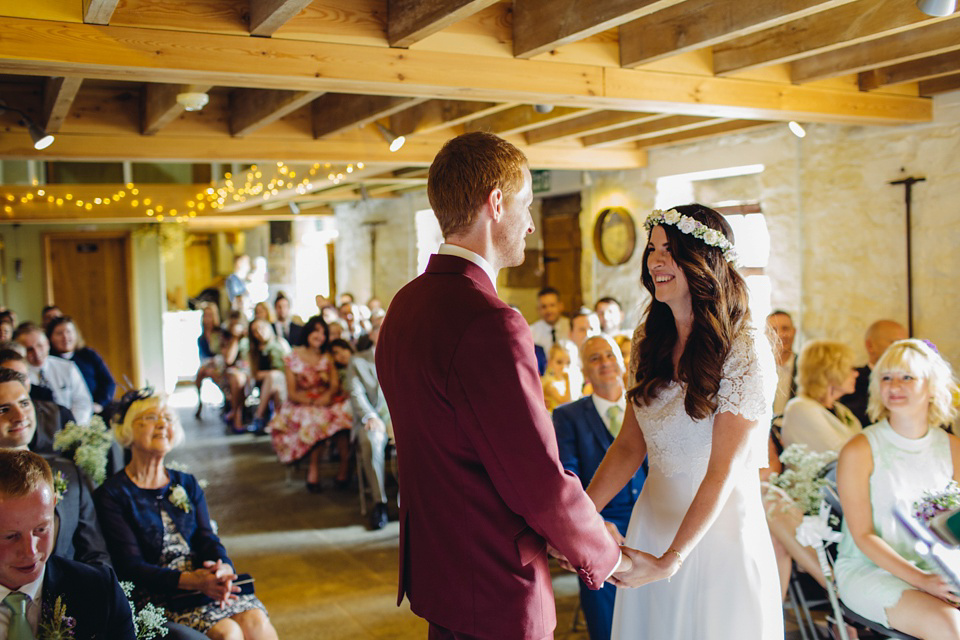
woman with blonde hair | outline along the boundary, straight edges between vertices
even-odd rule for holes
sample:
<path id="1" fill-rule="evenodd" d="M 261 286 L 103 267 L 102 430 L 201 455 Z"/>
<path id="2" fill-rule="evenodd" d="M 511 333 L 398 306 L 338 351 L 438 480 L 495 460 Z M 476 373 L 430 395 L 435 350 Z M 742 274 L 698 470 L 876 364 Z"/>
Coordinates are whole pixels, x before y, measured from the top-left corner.
<path id="1" fill-rule="evenodd" d="M 894 342 L 873 367 L 870 380 L 868 414 L 875 422 L 841 449 L 836 479 L 844 517 L 835 574 L 843 603 L 861 616 L 919 638 L 960 639 L 960 614 L 955 587 L 938 574 L 916 550 L 915 541 L 894 515 L 896 510 L 911 512 L 913 503 L 929 492 L 942 492 L 951 481 L 960 481 L 960 440 L 939 427 L 953 422 L 958 411 L 953 401 L 959 387 L 950 366 L 929 343 L 913 339 Z"/>
<path id="2" fill-rule="evenodd" d="M 862 427 L 853 413 L 838 401 L 840 397 L 854 391 L 858 373 L 854 367 L 854 355 L 852 349 L 840 342 L 828 340 L 813 340 L 805 345 L 798 358 L 798 394 L 787 403 L 784 413 L 782 431 L 782 443 L 785 448 L 794 443 L 805 444 L 810 450 L 821 453 L 828 451 L 838 452 L 851 437 L 861 431 Z"/>
<path id="3" fill-rule="evenodd" d="M 171 621 L 188 626 L 217 639 L 276 640 L 277 636 L 264 607 L 251 591 L 242 594 L 232 563 L 211 524 L 203 490 L 192 475 L 164 467 L 165 456 L 184 440 L 184 433 L 176 413 L 167 403 L 167 397 L 148 388 L 127 393 L 119 402 L 113 422 L 114 436 L 122 445 L 131 448 L 131 461 L 124 469 L 104 482 L 95 493 L 98 515 L 118 578 L 134 582 L 136 599 L 156 603 L 165 608 Z"/>

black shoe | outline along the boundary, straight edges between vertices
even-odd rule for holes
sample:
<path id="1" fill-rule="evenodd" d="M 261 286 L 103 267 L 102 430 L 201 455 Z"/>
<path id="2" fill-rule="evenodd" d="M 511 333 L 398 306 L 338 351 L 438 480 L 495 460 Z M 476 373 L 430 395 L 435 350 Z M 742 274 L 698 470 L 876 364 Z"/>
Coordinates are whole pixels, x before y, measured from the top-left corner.
<path id="1" fill-rule="evenodd" d="M 312 482 L 307 482 L 306 485 L 308 492 L 316 494 L 322 492 L 322 486 L 319 481 L 314 483 Z"/>
<path id="2" fill-rule="evenodd" d="M 378 503 L 373 505 L 370 520 L 370 526 L 371 530 L 378 530 L 384 528 L 388 522 L 388 518 L 387 503 Z"/>
<path id="3" fill-rule="evenodd" d="M 334 479 L 334 489 L 341 491 L 347 491 L 350 487 L 350 480 L 348 479 L 342 480 Z"/>

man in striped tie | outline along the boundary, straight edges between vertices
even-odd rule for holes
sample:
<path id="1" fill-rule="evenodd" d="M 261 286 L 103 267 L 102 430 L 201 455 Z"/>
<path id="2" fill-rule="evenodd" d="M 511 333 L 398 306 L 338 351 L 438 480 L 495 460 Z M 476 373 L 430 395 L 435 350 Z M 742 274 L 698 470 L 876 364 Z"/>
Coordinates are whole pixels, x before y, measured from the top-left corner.
<path id="1" fill-rule="evenodd" d="M 623 380 L 624 366 L 621 351 L 610 336 L 602 334 L 586 338 L 580 350 L 584 378 L 592 385 L 593 394 L 556 408 L 553 413 L 553 421 L 557 434 L 560 458 L 564 468 L 578 475 L 584 487 L 588 486 L 607 450 L 620 430 L 627 407 Z M 608 583 L 600 590 L 589 590 L 581 581 L 580 588 L 581 605 L 591 640 L 610 640 L 616 587 Z M 604 519 L 615 524 L 622 536 L 626 530 L 634 504 L 638 497 L 646 475 L 645 463 L 627 485 L 601 512 Z"/>

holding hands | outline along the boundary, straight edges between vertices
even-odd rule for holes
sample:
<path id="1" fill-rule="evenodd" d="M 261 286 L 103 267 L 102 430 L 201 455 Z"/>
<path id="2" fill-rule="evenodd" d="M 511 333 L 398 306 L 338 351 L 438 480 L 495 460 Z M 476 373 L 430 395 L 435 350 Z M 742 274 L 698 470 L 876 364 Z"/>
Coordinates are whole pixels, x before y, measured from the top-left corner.
<path id="1" fill-rule="evenodd" d="M 659 557 L 621 545 L 623 557 L 620 567 L 607 581 L 618 587 L 634 588 L 673 576 L 679 569 L 682 563 L 679 554 L 671 549 Z"/>
<path id="2" fill-rule="evenodd" d="M 231 566 L 222 562 L 222 560 L 214 561 L 204 561 L 203 567 L 190 572 L 192 587 L 219 603 L 222 608 L 237 599 L 237 595 L 240 591 L 240 587 L 233 585 L 233 581 L 238 578 Z"/>

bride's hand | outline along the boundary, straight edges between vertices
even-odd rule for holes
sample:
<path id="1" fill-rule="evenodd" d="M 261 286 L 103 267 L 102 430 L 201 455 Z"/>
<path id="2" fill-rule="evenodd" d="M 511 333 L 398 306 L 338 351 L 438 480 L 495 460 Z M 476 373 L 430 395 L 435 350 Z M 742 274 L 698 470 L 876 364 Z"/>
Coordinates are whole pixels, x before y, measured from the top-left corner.
<path id="1" fill-rule="evenodd" d="M 626 547 L 621 547 L 624 558 L 620 569 L 607 580 L 618 587 L 637 587 L 670 577 L 675 574 L 679 566 L 678 557 L 672 551 L 658 558 L 647 553 Z"/>

